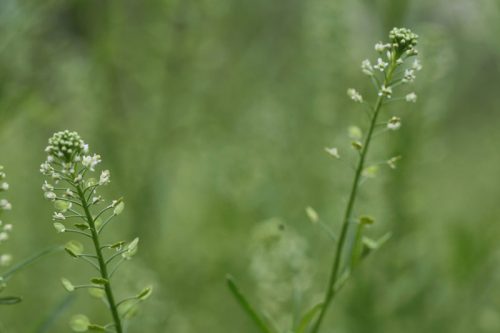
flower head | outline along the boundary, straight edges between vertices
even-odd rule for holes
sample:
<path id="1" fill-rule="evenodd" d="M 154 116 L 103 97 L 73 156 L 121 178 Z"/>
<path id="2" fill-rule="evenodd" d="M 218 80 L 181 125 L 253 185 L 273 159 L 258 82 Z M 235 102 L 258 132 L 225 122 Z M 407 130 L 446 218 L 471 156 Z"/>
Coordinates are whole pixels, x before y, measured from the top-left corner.
<path id="1" fill-rule="evenodd" d="M 55 133 L 48 141 L 49 145 L 45 148 L 49 156 L 49 160 L 52 159 L 58 159 L 64 162 L 68 163 L 72 161 L 74 157 L 80 155 L 83 151 L 85 147 L 85 144 L 78 134 L 77 132 L 71 132 L 67 130 Z"/>
<path id="2" fill-rule="evenodd" d="M 391 30 L 389 34 L 389 38 L 393 47 L 397 54 L 398 55 L 402 55 L 405 51 L 409 55 L 414 55 L 418 53 L 415 48 L 417 44 L 418 40 L 418 35 L 415 34 L 410 30 L 406 28 L 396 28 L 396 27 Z"/>
<path id="3" fill-rule="evenodd" d="M 388 121 L 387 126 L 387 128 L 391 130 L 398 130 L 401 126 L 401 119 L 398 117 L 393 117 Z"/>
<path id="4" fill-rule="evenodd" d="M 354 101 L 359 103 L 363 102 L 363 98 L 360 93 L 355 90 L 356 89 L 351 88 L 347 90 L 347 92 L 348 96 Z"/>
<path id="5" fill-rule="evenodd" d="M 411 93 L 410 93 L 405 96 L 405 100 L 408 102 L 416 103 L 417 99 L 417 95 L 413 92 Z"/>

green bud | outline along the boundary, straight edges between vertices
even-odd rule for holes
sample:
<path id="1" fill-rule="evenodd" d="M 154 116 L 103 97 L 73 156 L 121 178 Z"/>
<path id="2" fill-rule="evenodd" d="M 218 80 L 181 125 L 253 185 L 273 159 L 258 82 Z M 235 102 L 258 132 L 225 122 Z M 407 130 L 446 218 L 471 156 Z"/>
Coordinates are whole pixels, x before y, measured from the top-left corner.
<path id="1" fill-rule="evenodd" d="M 133 241 L 128 244 L 127 249 L 122 255 L 124 259 L 130 259 L 136 254 L 138 247 L 139 238 L 135 238 Z"/>
<path id="2" fill-rule="evenodd" d="M 52 224 L 58 233 L 64 233 L 65 231 L 65 226 L 61 223 L 56 222 Z"/>
<path id="3" fill-rule="evenodd" d="M 150 297 L 150 296 L 152 293 L 152 287 L 146 287 L 137 295 L 137 299 L 144 300 L 145 300 Z"/>
<path id="4" fill-rule="evenodd" d="M 353 148 L 359 151 L 361 151 L 363 147 L 362 143 L 358 141 L 353 141 L 351 144 Z"/>
<path id="5" fill-rule="evenodd" d="M 306 213 L 308 217 L 313 224 L 318 222 L 319 218 L 319 216 L 315 210 L 312 207 L 308 206 L 307 208 L 306 206 Z"/>

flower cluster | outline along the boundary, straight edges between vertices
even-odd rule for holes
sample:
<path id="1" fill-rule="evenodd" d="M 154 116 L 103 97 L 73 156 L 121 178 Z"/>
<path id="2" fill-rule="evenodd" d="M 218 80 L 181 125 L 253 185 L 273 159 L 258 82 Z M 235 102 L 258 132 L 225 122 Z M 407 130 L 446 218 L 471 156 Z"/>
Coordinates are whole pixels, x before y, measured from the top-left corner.
<path id="1" fill-rule="evenodd" d="M 12 224 L 5 224 L 0 219 L 0 245 L 4 242 L 9 239 L 9 235 L 12 229 Z M 6 175 L 3 170 L 3 166 L 0 166 L 0 192 L 6 192 L 9 188 L 9 184 L 5 181 Z M 0 201 L 0 216 L 4 211 L 8 211 L 12 209 L 11 203 L 6 199 L 2 198 Z M 13 257 L 9 254 L 0 254 L 0 266 L 7 266 L 11 261 Z"/>
<path id="2" fill-rule="evenodd" d="M 104 326 L 89 323 L 86 321 L 82 327 L 86 329 L 96 329 L 104 332 L 113 326 L 117 333 L 122 333 L 121 314 L 127 311 L 121 306 L 143 300 L 150 294 L 151 289 L 147 288 L 135 296 L 127 298 L 119 302 L 115 302 L 110 282 L 112 276 L 123 262 L 131 259 L 137 252 L 139 239 L 137 238 L 130 242 L 119 241 L 112 244 L 102 244 L 99 238 L 101 233 L 111 220 L 122 212 L 125 206 L 121 199 L 113 200 L 106 204 L 102 196 L 97 194 L 98 187 L 110 184 L 110 170 L 103 170 L 97 178 L 91 176 L 96 172 L 96 168 L 101 162 L 101 155 L 89 153 L 89 147 L 76 132 L 65 130 L 54 134 L 49 140 L 46 150 L 47 157 L 40 167 L 41 173 L 49 178 L 41 185 L 45 198 L 53 203 L 55 210 L 52 217 L 55 230 L 60 233 L 69 233 L 86 236 L 94 242 L 95 254 L 83 253 L 83 245 L 76 241 L 71 241 L 66 244 L 65 250 L 71 257 L 83 260 L 98 270 L 101 276 L 90 280 L 90 284 L 74 285 L 67 279 L 62 279 L 63 287 L 70 292 L 82 288 L 88 288 L 99 291 L 100 297 L 105 298 L 114 321 Z"/>
<path id="3" fill-rule="evenodd" d="M 405 66 L 409 58 L 418 55 L 418 51 L 416 48 L 418 41 L 418 36 L 406 28 L 393 28 L 389 34 L 389 42 L 385 43 L 381 42 L 376 43 L 374 49 L 379 55 L 373 64 L 369 59 L 362 60 L 361 69 L 364 74 L 370 77 L 376 89 L 376 93 L 380 99 L 385 100 L 391 99 L 395 93 L 397 87 L 401 85 L 406 85 L 414 82 L 417 76 L 417 72 L 421 70 L 422 66 L 417 58 Z M 417 95 L 413 92 L 409 92 L 404 95 L 391 100 L 403 100 L 409 103 L 416 103 L 417 99 Z M 350 88 L 347 93 L 352 100 L 359 103 L 364 103 L 362 96 L 357 90 Z M 400 124 L 396 125 L 392 122 L 388 129 L 398 129 Z"/>

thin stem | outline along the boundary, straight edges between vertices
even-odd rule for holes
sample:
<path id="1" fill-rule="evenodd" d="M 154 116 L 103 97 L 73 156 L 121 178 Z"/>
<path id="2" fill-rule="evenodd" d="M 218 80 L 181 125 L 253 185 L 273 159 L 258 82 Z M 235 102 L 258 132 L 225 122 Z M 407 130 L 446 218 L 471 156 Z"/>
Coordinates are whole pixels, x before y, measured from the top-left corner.
<path id="1" fill-rule="evenodd" d="M 97 231 L 95 225 L 95 221 L 90 212 L 88 203 L 82 190 L 80 186 L 75 187 L 82 203 L 82 204 L 92 236 L 93 241 L 100 270 L 101 277 L 108 282 L 104 285 L 104 288 L 117 333 L 122 333 L 123 331 L 121 322 L 117 307 L 114 298 L 110 283 L 106 264 L 103 256 L 99 239 Z"/>
<path id="2" fill-rule="evenodd" d="M 355 202 L 366 159 L 373 133 L 377 123 L 377 119 L 386 96 L 382 95 L 377 98 L 373 115 L 368 132 L 363 145 L 354 178 L 341 229 L 340 237 L 338 242 L 329 280 L 323 307 L 322 308 L 317 320 L 314 325 L 310 333 L 316 333 L 318 332 L 327 310 L 338 290 L 335 287 L 339 274 L 341 261 L 343 256 L 344 245 L 346 241 L 351 217 Z M 397 66 L 394 55 L 384 81 L 384 86 L 388 86 L 391 82 L 394 71 Z"/>

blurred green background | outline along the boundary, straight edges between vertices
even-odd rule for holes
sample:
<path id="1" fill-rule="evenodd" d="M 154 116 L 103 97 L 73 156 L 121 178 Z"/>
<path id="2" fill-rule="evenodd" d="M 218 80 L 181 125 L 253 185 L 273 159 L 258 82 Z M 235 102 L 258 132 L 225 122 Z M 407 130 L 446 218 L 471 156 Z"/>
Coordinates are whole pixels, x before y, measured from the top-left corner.
<path id="1" fill-rule="evenodd" d="M 186 333 L 257 332 L 225 288 L 224 275 L 231 272 L 256 305 L 279 316 L 293 311 L 285 296 L 279 306 L 266 304 L 264 283 L 276 283 L 275 291 L 290 292 L 286 287 L 293 278 L 280 266 L 299 258 L 309 301 L 316 299 L 324 288 L 334 248 L 326 235 L 309 223 L 303 209 L 310 205 L 318 211 L 324 221 L 337 231 L 352 173 L 348 165 L 332 160 L 322 149 L 326 146 L 348 147 L 347 126 L 363 122 L 362 108 L 349 102 L 345 92 L 350 86 L 367 93 L 371 86 L 360 72 L 360 60 L 376 57 L 373 47 L 395 25 L 405 25 L 421 35 L 420 49 L 423 66 L 414 88 L 420 97 L 417 105 L 399 104 L 386 112 L 402 117 L 403 129 L 377 139 L 370 159 L 377 160 L 400 154 L 404 156 L 397 170 L 382 169 L 378 177 L 365 183 L 355 214 L 372 214 L 377 222 L 368 233 L 375 238 L 391 230 L 394 235 L 386 247 L 366 261 L 331 308 L 323 332 L 347 333 L 438 332 L 500 332 L 500 253 L 499 249 L 500 141 L 500 2 L 496 0 L 334 0 L 162 0 L 142 1 L 118 0 L 1 0 L 0 7 L 0 163 L 5 166 L 11 188 L 8 197 L 15 208 L 2 219 L 15 225 L 11 238 L 1 249 L 19 260 L 43 248 L 68 241 L 68 235 L 56 234 L 51 224 L 52 206 L 43 199 L 39 169 L 48 137 L 59 129 L 77 130 L 112 172 L 112 184 L 106 188 L 106 199 L 124 196 L 127 207 L 106 234 L 112 240 L 141 238 L 140 254 L 124 267 L 118 293 L 134 292 L 149 283 L 156 291 L 130 325 L 130 332 L 165 332 Z M 22 295 L 25 300 L 19 305 L 0 308 L 0 332 L 68 332 L 68 319 L 81 311 L 100 324 L 109 319 L 103 305 L 82 292 L 68 302 L 53 325 L 42 326 L 67 295 L 58 281 L 63 276 L 83 283 L 93 273 L 61 252 L 42 260 L 15 276 L 4 293 Z M 270 225 L 284 222 L 293 252 L 264 255 L 256 244 L 264 225 Z M 255 272 L 260 266 L 283 276 L 263 282 Z"/>

